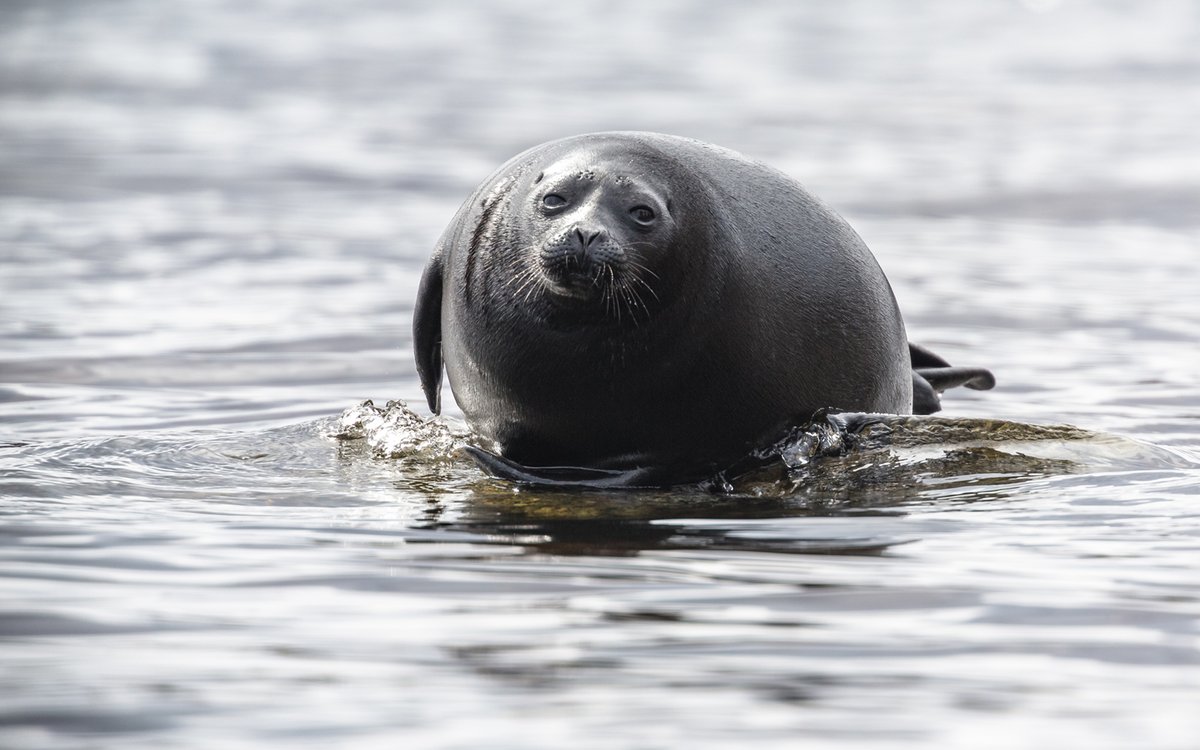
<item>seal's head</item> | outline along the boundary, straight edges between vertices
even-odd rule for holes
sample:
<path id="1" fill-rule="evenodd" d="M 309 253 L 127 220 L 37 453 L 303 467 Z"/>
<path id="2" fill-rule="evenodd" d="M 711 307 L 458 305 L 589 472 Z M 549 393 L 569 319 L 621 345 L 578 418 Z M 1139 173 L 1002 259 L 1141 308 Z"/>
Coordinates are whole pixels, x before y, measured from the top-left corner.
<path id="1" fill-rule="evenodd" d="M 530 304 L 549 303 L 560 315 L 583 316 L 598 322 L 633 323 L 646 319 L 662 301 L 663 274 L 669 273 L 669 258 L 676 253 L 676 227 L 672 197 L 666 183 L 653 176 L 650 165 L 595 149 L 580 149 L 551 160 L 540 169 L 531 170 L 526 187 L 516 189 L 513 203 L 526 202 L 521 209 L 523 242 L 515 247 L 509 287 L 514 298 Z"/>

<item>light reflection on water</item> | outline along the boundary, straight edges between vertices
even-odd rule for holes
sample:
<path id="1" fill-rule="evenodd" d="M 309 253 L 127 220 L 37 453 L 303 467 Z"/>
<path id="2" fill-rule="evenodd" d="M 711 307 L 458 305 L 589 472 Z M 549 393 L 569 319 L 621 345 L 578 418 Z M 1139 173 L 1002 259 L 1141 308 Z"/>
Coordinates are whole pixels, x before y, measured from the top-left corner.
<path id="1" fill-rule="evenodd" d="M 1194 706 L 1200 690 L 1200 473 L 1188 465 L 1113 453 L 1124 438 L 1049 457 L 1079 465 L 912 451 L 895 466 L 833 461 L 791 492 L 544 493 L 486 480 L 462 462 L 376 458 L 362 442 L 329 439 L 333 416 L 366 398 L 420 401 L 407 330 L 418 273 L 437 235 L 473 184 L 512 153 L 551 136 L 609 128 L 662 130 L 714 141 L 776 164 L 837 207 L 867 239 L 893 283 L 912 337 L 954 360 L 992 367 L 998 390 L 948 396 L 946 416 L 1074 425 L 1195 455 L 1200 448 L 1200 286 L 1197 8 L 1192 3 L 758 4 L 546 4 L 238 3 L 170 4 L 128 0 L 105 3 L 5 3 L 0 22 L 0 746 L 39 748 L 114 747 L 699 747 L 758 746 L 1191 748 L 1200 729 Z"/>

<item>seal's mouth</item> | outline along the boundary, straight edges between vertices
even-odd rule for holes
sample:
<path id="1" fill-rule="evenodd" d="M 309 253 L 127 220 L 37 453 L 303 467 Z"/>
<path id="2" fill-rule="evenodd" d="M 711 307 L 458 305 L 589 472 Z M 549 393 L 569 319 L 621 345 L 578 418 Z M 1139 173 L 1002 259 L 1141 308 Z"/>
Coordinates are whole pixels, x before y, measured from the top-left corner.
<path id="1" fill-rule="evenodd" d="M 658 294 L 632 261 L 622 258 L 610 262 L 596 259 L 582 263 L 570 260 L 541 258 L 538 265 L 543 289 L 548 293 L 546 297 L 562 312 L 572 317 L 582 315 L 596 322 L 605 322 L 617 325 L 633 324 L 638 325 L 650 318 L 653 306 L 659 303 Z M 654 274 L 646 270 L 645 275 L 653 280 Z"/>
<path id="2" fill-rule="evenodd" d="M 544 254 L 539 265 L 551 291 L 571 298 L 585 299 L 603 296 L 605 285 L 615 280 L 615 268 L 586 257 L 578 258 L 571 256 L 547 258 Z"/>

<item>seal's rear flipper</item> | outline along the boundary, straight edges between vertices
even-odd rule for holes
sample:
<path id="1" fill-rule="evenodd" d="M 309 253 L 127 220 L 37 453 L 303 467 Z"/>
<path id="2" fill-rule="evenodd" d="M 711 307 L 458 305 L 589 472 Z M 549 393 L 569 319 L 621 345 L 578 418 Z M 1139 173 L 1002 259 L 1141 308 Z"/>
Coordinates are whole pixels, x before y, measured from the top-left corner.
<path id="1" fill-rule="evenodd" d="M 920 345 L 909 342 L 910 361 L 912 369 L 925 368 L 948 367 L 952 366 L 948 362 L 938 355 L 930 350 Z"/>
<path id="2" fill-rule="evenodd" d="M 941 410 L 939 394 L 926 379 L 914 370 L 912 374 L 913 388 L 913 397 L 912 410 L 913 414 L 922 415 L 932 414 Z"/>
<path id="3" fill-rule="evenodd" d="M 597 489 L 624 487 L 640 487 L 644 488 L 661 487 L 669 483 L 662 481 L 659 470 L 651 468 L 635 468 L 623 470 L 562 466 L 528 467 L 475 446 L 467 445 L 463 448 L 486 473 L 494 477 L 522 484 L 547 487 Z"/>
<path id="4" fill-rule="evenodd" d="M 995 379 L 991 372 L 984 368 L 964 367 L 954 367 L 939 356 L 924 347 L 909 343 L 910 357 L 913 369 L 913 414 L 931 414 L 941 410 L 939 394 L 951 388 L 963 386 L 977 390 L 988 390 L 994 387 Z"/>

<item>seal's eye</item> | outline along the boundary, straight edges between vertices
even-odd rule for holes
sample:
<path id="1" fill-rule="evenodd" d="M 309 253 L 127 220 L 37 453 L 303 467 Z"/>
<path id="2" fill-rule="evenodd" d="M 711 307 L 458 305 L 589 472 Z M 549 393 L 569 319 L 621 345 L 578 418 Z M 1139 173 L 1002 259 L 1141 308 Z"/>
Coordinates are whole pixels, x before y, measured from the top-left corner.
<path id="1" fill-rule="evenodd" d="M 546 209 L 556 209 L 566 205 L 567 201 L 562 195 L 551 193 L 543 197 L 542 204 Z"/>
<path id="2" fill-rule="evenodd" d="M 632 218 L 637 222 L 644 225 L 652 222 L 657 214 L 650 207 L 643 205 L 639 205 L 630 209 L 629 213 Z"/>

